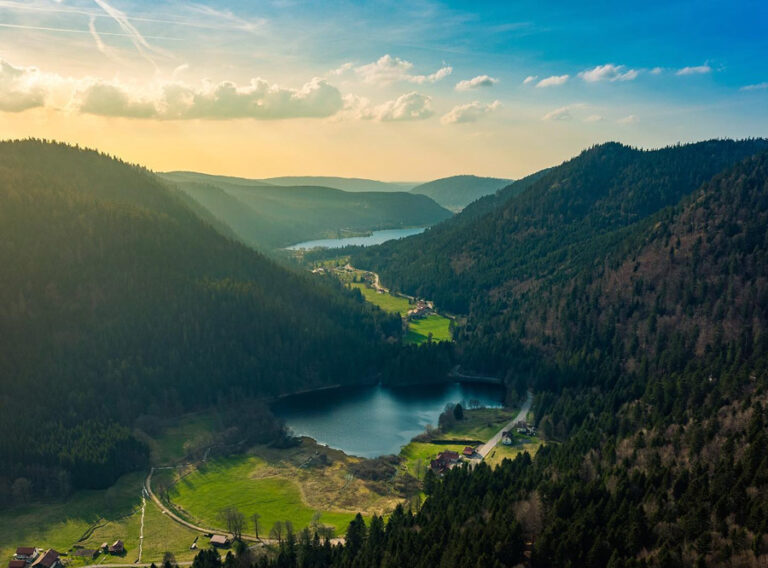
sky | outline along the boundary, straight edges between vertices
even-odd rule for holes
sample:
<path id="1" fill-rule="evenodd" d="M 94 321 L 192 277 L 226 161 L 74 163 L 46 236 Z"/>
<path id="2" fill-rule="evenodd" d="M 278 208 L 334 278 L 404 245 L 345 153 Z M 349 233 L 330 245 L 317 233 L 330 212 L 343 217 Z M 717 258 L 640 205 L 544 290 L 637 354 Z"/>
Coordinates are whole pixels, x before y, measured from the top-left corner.
<path id="1" fill-rule="evenodd" d="M 0 138 L 39 137 L 90 146 L 158 171 L 190 170 L 258 178 L 282 175 L 334 175 L 414 182 L 465 173 L 513 178 L 562 162 L 589 146 L 611 140 L 645 148 L 712 138 L 768 136 L 768 3 L 764 1 L 646 1 L 638 3 L 608 1 L 398 2 L 265 0 L 178 2 L 131 0 L 0 0 Z"/>

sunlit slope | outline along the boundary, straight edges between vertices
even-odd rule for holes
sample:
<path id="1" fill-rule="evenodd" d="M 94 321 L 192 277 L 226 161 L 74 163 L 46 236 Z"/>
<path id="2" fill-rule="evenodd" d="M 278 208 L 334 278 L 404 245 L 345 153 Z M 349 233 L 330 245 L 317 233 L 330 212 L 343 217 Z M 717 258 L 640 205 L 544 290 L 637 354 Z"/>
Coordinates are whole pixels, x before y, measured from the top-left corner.
<path id="1" fill-rule="evenodd" d="M 451 213 L 427 197 L 403 192 L 350 192 L 322 186 L 291 186 L 279 187 L 255 184 L 247 185 L 242 180 L 208 176 L 199 176 L 204 182 L 191 181 L 195 174 L 185 173 L 162 174 L 180 189 L 195 199 L 249 245 L 265 248 L 282 247 L 306 240 L 363 234 L 373 230 L 428 226 L 450 217 Z"/>

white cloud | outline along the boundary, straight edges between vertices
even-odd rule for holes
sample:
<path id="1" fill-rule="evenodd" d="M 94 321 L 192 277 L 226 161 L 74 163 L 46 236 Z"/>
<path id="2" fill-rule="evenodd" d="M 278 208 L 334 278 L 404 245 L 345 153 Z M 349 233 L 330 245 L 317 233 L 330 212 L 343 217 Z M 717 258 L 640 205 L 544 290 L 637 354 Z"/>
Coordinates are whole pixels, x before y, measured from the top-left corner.
<path id="1" fill-rule="evenodd" d="M 77 94 L 80 112 L 91 114 L 135 118 L 152 118 L 172 120 L 197 119 L 220 120 L 242 118 L 267 119 L 280 119 L 306 117 L 326 117 L 334 115 L 343 108 L 342 93 L 322 79 L 316 78 L 297 89 L 284 88 L 258 78 L 243 86 L 227 81 L 215 84 L 206 83 L 199 89 L 180 83 L 166 83 L 161 85 L 159 91 L 146 96 L 139 96 L 123 86 L 105 82 L 94 83 Z"/>
<path id="2" fill-rule="evenodd" d="M 569 78 L 569 74 L 557 76 L 551 76 L 541 80 L 536 84 L 536 87 L 542 87 L 559 86 L 565 84 Z"/>
<path id="3" fill-rule="evenodd" d="M 452 124 L 474 122 L 483 116 L 500 108 L 502 104 L 497 100 L 489 104 L 484 104 L 477 101 L 470 103 L 456 106 L 441 118 L 442 124 Z"/>
<path id="4" fill-rule="evenodd" d="M 413 63 L 390 55 L 386 54 L 374 62 L 355 68 L 356 73 L 361 77 L 363 81 L 370 84 L 385 85 L 403 81 L 419 84 L 430 83 L 436 82 L 446 77 L 452 73 L 452 67 L 448 66 L 444 66 L 433 73 L 428 75 L 416 75 L 411 72 L 413 68 Z"/>
<path id="5" fill-rule="evenodd" d="M 358 99 L 357 104 L 362 103 L 362 107 L 357 112 L 358 118 L 370 119 L 387 122 L 388 121 L 409 121 L 426 119 L 430 117 L 434 114 L 432 109 L 430 97 L 416 92 L 411 92 L 403 95 L 394 100 L 388 101 L 372 108 L 365 106 L 367 102 L 365 99 Z"/>
<path id="6" fill-rule="evenodd" d="M 650 70 L 650 73 L 654 75 L 658 75 L 662 73 L 663 71 L 664 70 L 660 67 L 654 67 L 654 68 Z"/>
<path id="7" fill-rule="evenodd" d="M 590 82 L 611 81 L 609 82 L 634 80 L 638 75 L 638 71 L 631 69 L 627 69 L 622 65 L 605 64 L 597 66 L 591 69 L 580 72 L 579 75 L 584 81 Z"/>
<path id="8" fill-rule="evenodd" d="M 523 84 L 529 84 L 535 81 L 538 77 L 538 75 L 529 75 L 531 76 L 527 76 L 523 81 Z"/>
<path id="9" fill-rule="evenodd" d="M 618 120 L 617 121 L 618 124 L 627 125 L 637 123 L 639 120 L 637 116 L 631 114 Z"/>
<path id="10" fill-rule="evenodd" d="M 353 68 L 354 64 L 350 62 L 346 62 L 337 68 L 330 71 L 327 75 L 335 76 L 339 76 L 345 73 Z"/>
<path id="11" fill-rule="evenodd" d="M 704 74 L 710 73 L 712 70 L 711 66 L 705 64 L 706 65 L 684 67 L 680 69 L 676 72 L 676 75 L 683 76 L 689 75 Z"/>
<path id="12" fill-rule="evenodd" d="M 744 86 L 739 89 L 742 91 L 749 91 L 764 90 L 768 89 L 768 82 L 760 82 L 762 83 L 753 84 Z"/>
<path id="13" fill-rule="evenodd" d="M 35 67 L 16 67 L 1 59 L 0 60 L 0 111 L 11 112 L 20 112 L 32 108 L 43 106 L 46 96 L 46 90 L 40 83 L 40 73 Z"/>
<path id="14" fill-rule="evenodd" d="M 542 118 L 542 120 L 547 121 L 557 120 L 560 121 L 571 120 L 572 116 L 570 111 L 572 107 L 571 105 L 560 107 L 546 114 Z"/>
<path id="15" fill-rule="evenodd" d="M 455 87 L 456 91 L 466 91 L 484 87 L 491 87 L 497 83 L 498 83 L 498 79 L 485 75 L 480 75 L 468 80 L 463 80 L 457 83 Z"/>
<path id="16" fill-rule="evenodd" d="M 593 114 L 586 117 L 582 120 L 586 123 L 590 123 L 599 122 L 604 120 L 602 116 L 598 114 Z"/>

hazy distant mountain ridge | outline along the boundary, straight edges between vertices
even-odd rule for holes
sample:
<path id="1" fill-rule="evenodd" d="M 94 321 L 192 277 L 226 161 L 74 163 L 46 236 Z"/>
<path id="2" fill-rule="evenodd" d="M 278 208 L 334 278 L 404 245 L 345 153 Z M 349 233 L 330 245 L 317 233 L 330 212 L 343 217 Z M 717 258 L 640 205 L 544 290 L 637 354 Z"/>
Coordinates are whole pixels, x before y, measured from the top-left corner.
<path id="1" fill-rule="evenodd" d="M 373 230 L 429 226 L 451 217 L 451 213 L 426 196 L 400 192 L 363 191 L 351 192 L 328 187 L 310 186 L 290 186 L 280 187 L 256 183 L 250 186 L 246 180 L 184 172 L 160 175 L 165 179 L 176 184 L 178 188 L 189 195 L 237 234 L 242 241 L 257 248 L 278 248 L 308 240 L 365 233 Z"/>
<path id="2" fill-rule="evenodd" d="M 510 184 L 514 180 L 488 177 L 480 177 L 473 175 L 458 175 L 431 181 L 414 187 L 411 192 L 429 196 L 441 205 L 457 212 L 481 197 L 492 194 Z"/>

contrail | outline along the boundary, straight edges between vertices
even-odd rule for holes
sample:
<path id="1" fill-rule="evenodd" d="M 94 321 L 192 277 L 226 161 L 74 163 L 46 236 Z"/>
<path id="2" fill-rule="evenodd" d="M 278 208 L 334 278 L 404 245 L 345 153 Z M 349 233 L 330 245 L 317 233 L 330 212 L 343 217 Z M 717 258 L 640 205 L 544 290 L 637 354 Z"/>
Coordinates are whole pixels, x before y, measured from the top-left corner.
<path id="1" fill-rule="evenodd" d="M 133 24 L 129 20 L 124 13 L 110 5 L 104 0 L 95 0 L 93 1 L 118 24 L 126 33 L 131 39 L 134 45 L 140 54 L 157 68 L 155 61 L 151 57 L 150 52 L 168 57 L 171 57 L 168 53 L 151 46 Z"/>
<path id="2" fill-rule="evenodd" d="M 18 29 L 46 31 L 69 33 L 91 34 L 90 30 L 66 28 L 61 28 L 38 26 L 0 23 L 0 27 Z M 165 40 L 174 41 L 181 41 L 182 38 L 159 36 L 143 36 L 147 39 Z M 132 35 L 124 33 L 110 32 L 100 32 L 101 36 L 133 37 Z"/>

